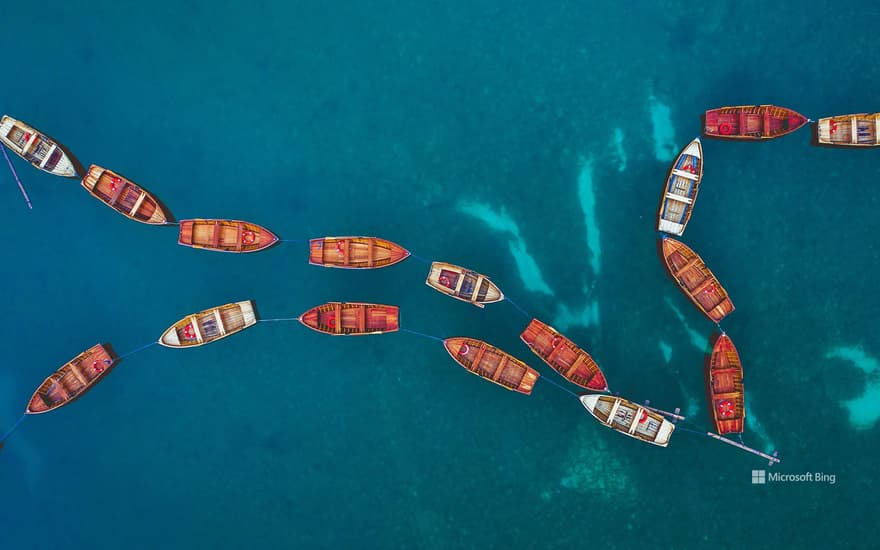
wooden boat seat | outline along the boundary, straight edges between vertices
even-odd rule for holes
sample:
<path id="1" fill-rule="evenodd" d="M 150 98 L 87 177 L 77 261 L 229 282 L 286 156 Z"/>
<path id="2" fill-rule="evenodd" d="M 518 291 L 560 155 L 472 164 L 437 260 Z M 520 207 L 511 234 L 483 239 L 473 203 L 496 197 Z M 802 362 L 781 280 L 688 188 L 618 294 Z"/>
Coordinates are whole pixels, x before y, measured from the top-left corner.
<path id="1" fill-rule="evenodd" d="M 672 193 L 666 193 L 666 198 L 681 202 L 688 204 L 693 204 L 693 200 L 685 196 L 680 195 Z"/>
<path id="2" fill-rule="evenodd" d="M 692 180 L 696 180 L 700 177 L 696 174 L 676 169 L 672 169 L 672 173 L 677 176 Z"/>
<path id="3" fill-rule="evenodd" d="M 116 191 L 114 193 L 110 198 L 108 202 L 109 205 L 114 206 L 120 196 L 127 187 L 127 181 L 122 181 L 117 187 Z"/>
<path id="4" fill-rule="evenodd" d="M 218 248 L 220 236 L 221 230 L 221 226 L 219 221 L 214 221 L 214 229 L 212 237 L 212 244 L 214 248 Z"/>

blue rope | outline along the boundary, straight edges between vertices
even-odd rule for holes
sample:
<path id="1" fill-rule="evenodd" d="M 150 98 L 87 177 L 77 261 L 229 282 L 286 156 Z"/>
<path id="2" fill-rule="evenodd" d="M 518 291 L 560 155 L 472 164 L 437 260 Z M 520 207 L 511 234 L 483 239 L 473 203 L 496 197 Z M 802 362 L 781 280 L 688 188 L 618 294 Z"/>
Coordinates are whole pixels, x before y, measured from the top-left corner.
<path id="1" fill-rule="evenodd" d="M 0 439 L 0 443 L 3 443 L 18 427 L 24 420 L 27 416 L 27 414 L 23 414 L 15 423 Z"/>
<path id="2" fill-rule="evenodd" d="M 505 297 L 505 301 L 509 302 L 511 304 L 522 314 L 528 319 L 532 319 L 532 316 L 530 315 L 522 308 L 511 299 L 509 297 Z"/>
<path id="3" fill-rule="evenodd" d="M 576 393 L 561 385 L 556 382 L 548 377 L 544 376 L 543 378 L 559 389 L 569 394 L 578 399 L 580 396 Z"/>
<path id="4" fill-rule="evenodd" d="M 307 239 L 306 239 L 279 239 L 279 242 L 290 243 L 307 243 L 311 241 Z"/>
<path id="5" fill-rule="evenodd" d="M 153 341 L 134 350 L 120 356 L 116 359 L 119 361 L 127 357 L 144 350 L 159 343 L 157 341 Z"/>
<path id="6" fill-rule="evenodd" d="M 433 263 L 432 262 L 413 253 L 410 253 L 410 256 L 415 259 L 424 263 L 427 265 L 431 265 Z"/>
<path id="7" fill-rule="evenodd" d="M 404 328 L 398 329 L 402 332 L 405 332 L 416 335 L 431 339 L 442 342 L 444 341 L 444 339 L 434 336 L 416 331 Z"/>
<path id="8" fill-rule="evenodd" d="M 703 436 L 707 436 L 705 431 L 699 431 L 688 428 L 681 425 L 680 426 L 681 422 L 677 423 L 676 424 L 676 430 L 681 430 L 699 435 Z"/>
<path id="9" fill-rule="evenodd" d="M 275 318 L 263 319 L 259 319 L 258 322 L 271 322 L 288 321 L 299 320 L 299 317 L 292 317 L 290 318 Z"/>

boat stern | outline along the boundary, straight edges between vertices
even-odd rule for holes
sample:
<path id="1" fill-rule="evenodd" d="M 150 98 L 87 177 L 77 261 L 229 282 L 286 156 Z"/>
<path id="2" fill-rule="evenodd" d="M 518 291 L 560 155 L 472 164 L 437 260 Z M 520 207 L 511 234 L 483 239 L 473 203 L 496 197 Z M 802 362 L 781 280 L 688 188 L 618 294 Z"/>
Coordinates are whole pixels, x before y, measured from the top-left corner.
<path id="1" fill-rule="evenodd" d="M 670 421 L 664 419 L 659 429 L 656 437 L 653 442 L 654 444 L 662 447 L 666 447 L 676 426 Z"/>

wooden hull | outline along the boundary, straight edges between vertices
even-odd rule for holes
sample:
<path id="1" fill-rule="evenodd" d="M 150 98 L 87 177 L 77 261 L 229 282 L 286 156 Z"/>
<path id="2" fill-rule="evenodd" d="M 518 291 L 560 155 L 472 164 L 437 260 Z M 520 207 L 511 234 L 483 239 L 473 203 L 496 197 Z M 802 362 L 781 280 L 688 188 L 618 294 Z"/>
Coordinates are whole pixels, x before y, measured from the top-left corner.
<path id="1" fill-rule="evenodd" d="M 745 412 L 743 376 L 742 364 L 738 353 L 731 339 L 725 333 L 720 333 L 714 338 L 711 354 L 706 358 L 705 373 L 708 402 L 712 419 L 718 434 L 735 433 L 742 433 L 744 429 Z"/>
<path id="2" fill-rule="evenodd" d="M 696 138 L 683 149 L 670 169 L 660 200 L 658 215 L 658 230 L 678 236 L 682 235 L 691 216 L 692 210 L 697 197 L 699 185 L 703 174 L 702 148 L 700 139 Z"/>
<path id="3" fill-rule="evenodd" d="M 380 334 L 390 332 L 396 332 L 399 328 L 399 308 L 395 306 L 377 304 L 361 303 L 330 302 L 310 309 L 301 315 L 299 319 L 302 324 L 311 329 L 320 332 L 333 335 L 357 335 Z"/>
<path id="4" fill-rule="evenodd" d="M 587 352 L 583 350 L 553 328 L 537 319 L 533 319 L 520 336 L 523 342 L 546 363 L 569 381 L 586 389 L 603 392 L 608 390 L 606 379 L 598 365 Z"/>
<path id="5" fill-rule="evenodd" d="M 659 414 L 619 397 L 595 394 L 579 396 L 580 400 L 586 409 L 602 424 L 628 436 L 657 446 L 666 447 L 676 426 Z"/>
<path id="6" fill-rule="evenodd" d="M 226 337 L 256 324 L 256 316 L 251 301 L 242 301 L 204 310 L 194 314 L 188 315 L 167 329 L 158 340 L 160 344 L 167 347 L 176 348 L 198 347 Z"/>
<path id="7" fill-rule="evenodd" d="M 540 374 L 520 360 L 505 352 L 483 341 L 464 337 L 455 337 L 444 340 L 444 346 L 453 359 L 470 372 L 494 383 L 511 390 L 528 395 L 532 392 L 533 387 Z"/>
<path id="8" fill-rule="evenodd" d="M 351 237 L 327 237 L 310 240 L 310 247 L 309 264 L 314 265 L 351 269 L 373 269 L 393 265 L 407 258 L 411 254 L 407 250 L 393 242 L 374 237 Z"/>
<path id="9" fill-rule="evenodd" d="M 131 181 L 114 172 L 96 165 L 91 165 L 81 184 L 93 196 L 108 206 L 132 220 L 148 224 L 163 225 L 168 223 L 168 217 L 154 196 Z"/>
<path id="10" fill-rule="evenodd" d="M 67 363 L 56 371 L 45 380 L 33 394 L 26 409 L 26 414 L 39 414 L 53 410 L 70 403 L 82 395 L 108 374 L 115 365 L 116 360 L 108 349 L 100 344 L 96 344 Z"/>
<path id="11" fill-rule="evenodd" d="M 426 280 L 427 285 L 444 294 L 482 308 L 488 303 L 498 302 L 504 299 L 504 295 L 498 287 L 486 276 L 449 263 L 439 262 L 433 262 Z"/>
<path id="12" fill-rule="evenodd" d="M 0 141 L 12 151 L 39 169 L 48 173 L 64 177 L 77 177 L 75 166 L 68 155 L 57 142 L 28 125 L 11 117 L 4 115 L 0 121 Z"/>
<path id="13" fill-rule="evenodd" d="M 717 323 L 734 310 L 735 308 L 726 291 L 715 276 L 706 266 L 700 257 L 691 249 L 677 240 L 664 236 L 661 240 L 660 251 L 667 273 L 677 282 L 684 293 L 710 320 Z"/>
<path id="14" fill-rule="evenodd" d="M 752 105 L 746 106 L 724 107 L 705 111 L 704 135 L 718 138 L 744 140 L 760 140 L 773 139 L 790 133 L 799 129 L 809 122 L 807 118 L 793 110 L 772 105 Z"/>
<path id="15" fill-rule="evenodd" d="M 852 147 L 874 147 L 880 145 L 880 113 L 840 115 L 832 117 L 820 118 L 817 124 L 817 140 L 819 144 Z"/>
<path id="16" fill-rule="evenodd" d="M 180 221 L 178 244 L 195 248 L 234 253 L 247 253 L 261 251 L 275 244 L 279 240 L 277 236 L 264 227 L 248 222 L 236 220 L 214 219 L 193 219 Z"/>

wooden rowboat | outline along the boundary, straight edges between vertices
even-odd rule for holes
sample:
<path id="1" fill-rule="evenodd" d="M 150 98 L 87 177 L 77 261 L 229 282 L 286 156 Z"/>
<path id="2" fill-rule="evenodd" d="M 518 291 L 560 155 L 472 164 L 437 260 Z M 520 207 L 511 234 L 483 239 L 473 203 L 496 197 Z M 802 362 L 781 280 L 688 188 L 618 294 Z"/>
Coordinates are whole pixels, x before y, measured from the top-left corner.
<path id="1" fill-rule="evenodd" d="M 651 444 L 666 447 L 676 426 L 660 414 L 619 397 L 595 394 L 588 394 L 579 396 L 580 401 L 589 412 L 604 425 L 626 435 Z"/>
<path id="2" fill-rule="evenodd" d="M 26 410 L 26 414 L 40 414 L 56 409 L 73 401 L 82 395 L 108 374 L 115 365 L 116 360 L 110 351 L 101 344 L 96 344 L 67 363 L 45 379 L 32 396 Z"/>
<path id="3" fill-rule="evenodd" d="M 698 189 L 703 173 L 702 149 L 700 139 L 696 138 L 685 147 L 680 153 L 670 170 L 661 196 L 658 214 L 658 230 L 677 235 L 682 235 L 691 216 L 692 210 L 697 197 Z"/>
<path id="4" fill-rule="evenodd" d="M 745 140 L 761 140 L 777 138 L 795 131 L 807 124 L 809 120 L 804 116 L 790 109 L 771 105 L 752 105 L 742 106 L 724 107 L 705 111 L 704 135 L 711 137 Z"/>
<path id="5" fill-rule="evenodd" d="M 155 197 L 145 190 L 126 178 L 114 172 L 96 165 L 91 165 L 81 184 L 93 196 L 102 202 L 130 219 L 149 224 L 163 225 L 168 223 L 168 217 Z"/>
<path id="6" fill-rule="evenodd" d="M 252 302 L 247 300 L 208 309 L 182 318 L 163 333 L 159 340 L 159 344 L 168 347 L 176 348 L 197 347 L 223 338 L 252 326 L 257 322 Z"/>
<path id="7" fill-rule="evenodd" d="M 399 328 L 399 308 L 396 306 L 354 302 L 350 303 L 342 302 L 330 302 L 309 309 L 299 317 L 299 321 L 307 327 L 319 332 L 334 335 L 356 335 L 379 334 L 390 332 L 396 332 Z"/>
<path id="8" fill-rule="evenodd" d="M 732 341 L 723 331 L 715 337 L 710 355 L 706 358 L 705 367 L 705 374 L 708 400 L 713 421 L 719 434 L 734 433 L 742 433 L 744 428 L 745 413 L 743 377 L 743 369 L 739 355 Z"/>
<path id="9" fill-rule="evenodd" d="M 505 352 L 483 341 L 471 338 L 461 337 L 455 337 L 444 340 L 444 346 L 453 359 L 470 372 L 505 388 L 529 395 L 540 374 L 520 360 Z"/>
<path id="10" fill-rule="evenodd" d="M 820 118 L 817 124 L 817 140 L 820 144 L 857 147 L 868 147 L 880 145 L 880 113 L 840 115 L 832 117 Z"/>
<path id="11" fill-rule="evenodd" d="M 735 308 L 727 293 L 713 273 L 707 268 L 700 256 L 681 242 L 664 235 L 661 240 L 660 252 L 667 272 L 679 285 L 682 290 L 701 311 L 711 320 L 718 323 Z"/>
<path id="12" fill-rule="evenodd" d="M 181 220 L 180 224 L 178 244 L 196 248 L 235 253 L 246 253 L 259 251 L 267 248 L 279 241 L 278 237 L 267 229 L 259 225 L 245 221 L 218 219 L 193 219 L 191 220 Z"/>
<path id="13" fill-rule="evenodd" d="M 427 285 L 442 293 L 482 308 L 488 303 L 498 302 L 504 299 L 504 295 L 498 287 L 486 276 L 449 263 L 439 262 L 433 262 L 426 280 Z"/>
<path id="14" fill-rule="evenodd" d="M 566 379 L 573 383 L 586 389 L 603 392 L 608 390 L 607 382 L 600 368 L 590 355 L 552 327 L 534 318 L 521 334 L 520 338 L 538 356 Z"/>
<path id="15" fill-rule="evenodd" d="M 11 150 L 37 168 L 51 174 L 66 177 L 77 177 L 76 168 L 68 155 L 59 144 L 52 139 L 28 125 L 11 117 L 4 115 L 0 121 L 0 141 Z"/>
<path id="16" fill-rule="evenodd" d="M 327 237 L 310 240 L 310 247 L 309 264 L 314 265 L 352 269 L 369 269 L 389 266 L 397 263 L 407 258 L 410 252 L 393 242 L 374 237 L 351 237 Z"/>

